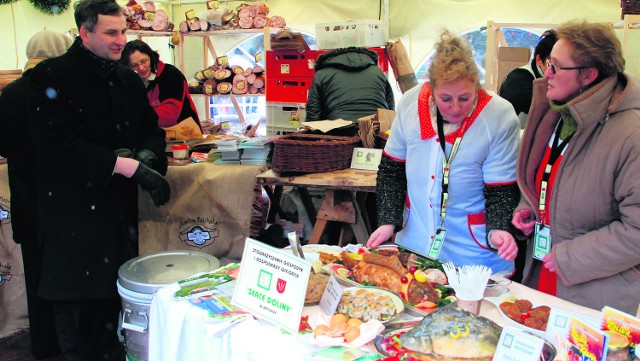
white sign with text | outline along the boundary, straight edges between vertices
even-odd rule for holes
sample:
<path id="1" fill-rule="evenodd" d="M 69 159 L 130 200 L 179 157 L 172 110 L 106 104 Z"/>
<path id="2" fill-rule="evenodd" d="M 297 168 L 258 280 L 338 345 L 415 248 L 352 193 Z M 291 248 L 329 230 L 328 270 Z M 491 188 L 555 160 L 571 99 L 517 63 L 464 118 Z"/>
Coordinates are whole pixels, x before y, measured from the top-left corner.
<path id="1" fill-rule="evenodd" d="M 505 326 L 498 342 L 497 348 L 492 360 L 495 361 L 538 361 L 544 345 L 544 341 L 543 339 L 513 327 Z"/>
<path id="2" fill-rule="evenodd" d="M 305 295 L 311 268 L 311 263 L 295 256 L 288 250 L 281 250 L 247 237 L 235 290 L 231 302 L 235 305 L 292 333 L 297 334 L 304 305 Z"/>

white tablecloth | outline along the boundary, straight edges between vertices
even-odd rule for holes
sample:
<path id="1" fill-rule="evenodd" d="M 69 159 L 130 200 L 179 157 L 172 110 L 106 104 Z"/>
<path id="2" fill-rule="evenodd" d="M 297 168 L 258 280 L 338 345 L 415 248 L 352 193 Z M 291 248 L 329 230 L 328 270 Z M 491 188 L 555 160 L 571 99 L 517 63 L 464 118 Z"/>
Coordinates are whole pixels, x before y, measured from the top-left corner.
<path id="1" fill-rule="evenodd" d="M 307 342 L 311 334 L 299 335 L 290 335 L 265 321 L 257 320 L 252 317 L 246 317 L 231 324 L 227 321 L 209 317 L 206 311 L 185 301 L 174 301 L 171 295 L 180 288 L 175 284 L 159 289 L 152 300 L 150 313 L 149 332 L 149 351 L 150 361 L 182 361 L 186 360 L 215 361 L 231 360 L 235 361 L 282 360 L 314 360 L 310 354 L 315 348 Z M 525 298 L 535 303 L 561 308 L 592 317 L 600 317 L 600 311 L 583 307 L 537 291 L 516 283 L 510 283 L 509 293 L 518 298 Z M 484 299 L 481 306 L 480 314 L 502 325 L 506 324 L 496 306 Z M 305 308 L 305 315 L 318 310 L 316 306 Z M 416 316 L 404 315 L 401 319 L 410 319 Z M 374 352 L 370 345 L 365 347 L 366 351 Z"/>

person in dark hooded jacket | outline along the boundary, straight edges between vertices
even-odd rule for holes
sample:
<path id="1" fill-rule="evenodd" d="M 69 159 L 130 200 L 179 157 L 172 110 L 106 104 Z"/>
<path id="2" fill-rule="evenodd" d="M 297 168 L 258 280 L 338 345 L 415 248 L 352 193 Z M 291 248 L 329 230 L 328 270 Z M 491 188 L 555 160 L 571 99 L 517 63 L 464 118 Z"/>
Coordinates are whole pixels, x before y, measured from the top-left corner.
<path id="1" fill-rule="evenodd" d="M 354 47 L 336 49 L 319 56 L 315 66 L 315 73 L 308 97 L 306 108 L 306 121 L 343 119 L 352 121 L 356 123 L 359 118 L 373 114 L 380 108 L 395 110 L 394 96 L 391 85 L 385 75 L 377 65 L 378 57 L 375 52 L 364 48 Z"/>

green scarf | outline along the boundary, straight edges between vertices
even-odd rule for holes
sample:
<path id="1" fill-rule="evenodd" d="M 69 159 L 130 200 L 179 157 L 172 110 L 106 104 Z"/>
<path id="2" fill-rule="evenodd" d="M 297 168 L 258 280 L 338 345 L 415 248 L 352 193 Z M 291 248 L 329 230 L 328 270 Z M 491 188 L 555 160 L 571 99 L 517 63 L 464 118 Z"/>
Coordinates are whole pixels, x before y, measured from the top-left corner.
<path id="1" fill-rule="evenodd" d="M 572 135 L 577 129 L 578 124 L 571 114 L 569 108 L 567 104 L 559 104 L 551 100 L 549 102 L 552 109 L 560 113 L 560 116 L 563 122 L 562 126 L 560 130 L 560 139 L 563 140 Z"/>

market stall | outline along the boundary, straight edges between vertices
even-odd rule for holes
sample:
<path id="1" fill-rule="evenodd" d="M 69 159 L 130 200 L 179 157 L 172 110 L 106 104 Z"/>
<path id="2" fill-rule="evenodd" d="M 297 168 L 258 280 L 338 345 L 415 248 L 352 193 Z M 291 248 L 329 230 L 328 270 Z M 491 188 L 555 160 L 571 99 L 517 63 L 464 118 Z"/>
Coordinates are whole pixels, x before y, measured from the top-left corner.
<path id="1" fill-rule="evenodd" d="M 324 353 L 323 348 L 313 344 L 313 333 L 290 334 L 280 330 L 271 323 L 251 316 L 231 317 L 215 317 L 187 300 L 174 300 L 173 295 L 180 288 L 177 283 L 161 288 L 153 299 L 151 307 L 149 335 L 149 351 L 150 359 L 163 361 L 193 359 L 204 360 L 310 360 L 317 359 Z M 572 311 L 583 316 L 597 319 L 600 315 L 600 311 L 589 309 L 537 291 L 517 283 L 509 283 L 507 292 L 513 297 L 530 300 L 533 304 L 540 304 Z M 501 325 L 505 325 L 508 321 L 504 318 L 495 304 L 484 299 L 479 314 Z M 375 346 L 371 343 L 352 351 L 352 359 L 370 353 L 376 353 Z M 392 322 L 397 323 L 420 320 L 422 316 L 405 312 Z M 307 316 L 319 313 L 320 309 L 318 305 L 304 307 L 303 315 Z"/>

